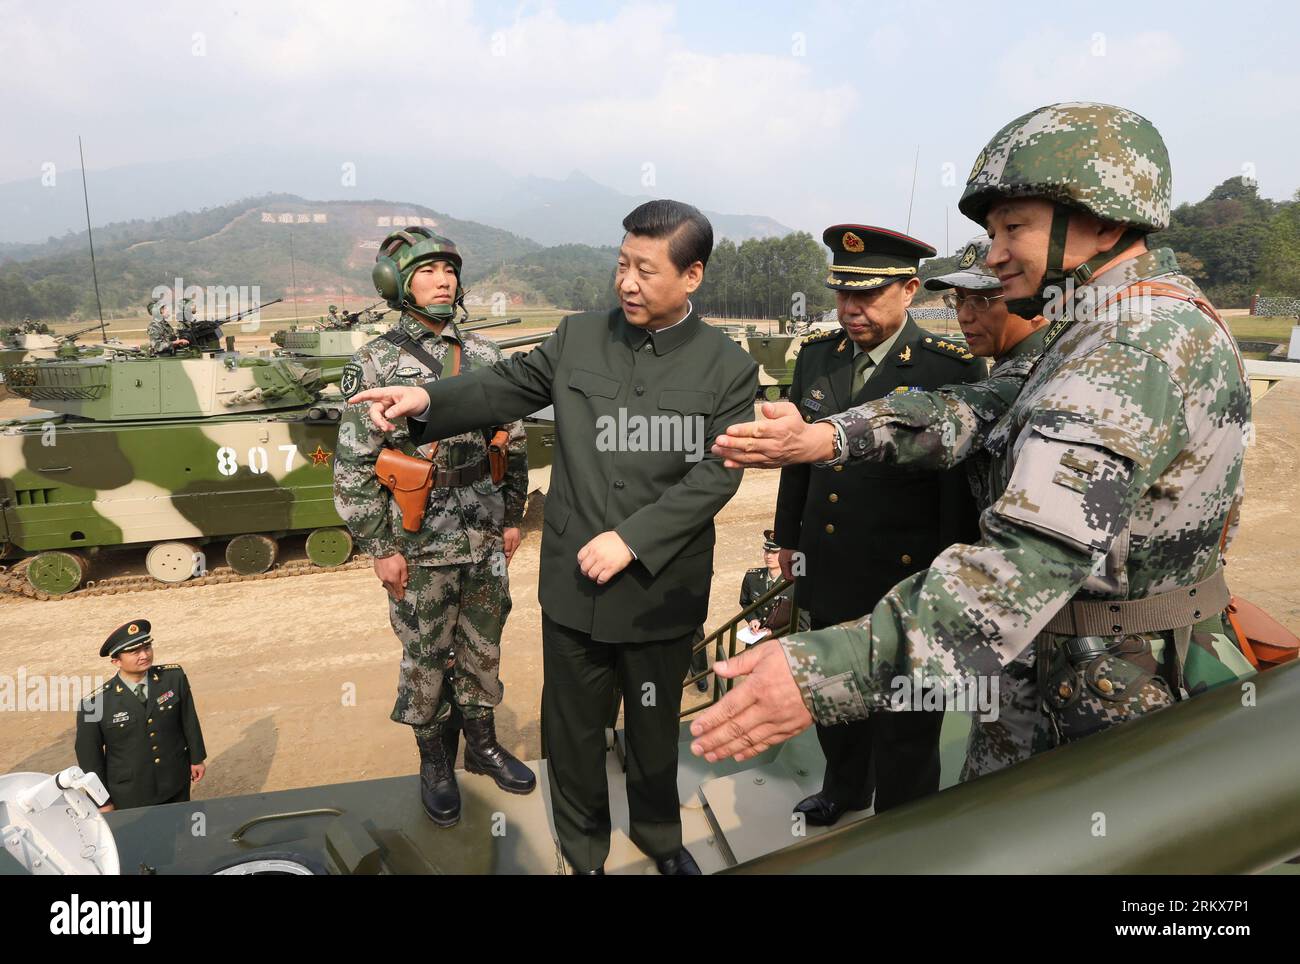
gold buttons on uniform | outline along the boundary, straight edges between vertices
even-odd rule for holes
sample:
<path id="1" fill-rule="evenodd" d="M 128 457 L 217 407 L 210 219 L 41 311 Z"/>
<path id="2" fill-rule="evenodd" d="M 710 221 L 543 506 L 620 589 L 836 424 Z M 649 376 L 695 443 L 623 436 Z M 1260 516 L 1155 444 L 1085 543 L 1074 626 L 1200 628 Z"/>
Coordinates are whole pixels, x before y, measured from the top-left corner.
<path id="1" fill-rule="evenodd" d="M 160 762 L 160 758 L 155 758 L 154 762 L 156 763 L 154 764 L 159 764 Z"/>
<path id="2" fill-rule="evenodd" d="M 147 721 L 148 724 L 152 724 L 154 719 L 150 718 Z"/>
<path id="3" fill-rule="evenodd" d="M 901 557 L 901 563 L 905 565 L 910 565 L 912 562 L 912 557 L 908 554 L 903 554 Z"/>
<path id="4" fill-rule="evenodd" d="M 1107 678 L 1103 677 L 1098 679 L 1097 684 L 1098 689 L 1102 692 L 1106 694 L 1112 693 L 1114 689 L 1114 684 Z"/>
<path id="5" fill-rule="evenodd" d="M 838 503 L 838 496 L 836 493 L 832 493 L 828 496 L 828 500 L 832 503 Z"/>
<path id="6" fill-rule="evenodd" d="M 812 419 L 810 415 L 805 414 L 804 417 L 805 422 L 810 423 L 811 423 Z"/>
<path id="7" fill-rule="evenodd" d="M 838 464 L 833 467 L 835 472 L 839 472 L 843 471 L 844 465 Z"/>
<path id="8" fill-rule="evenodd" d="M 835 530 L 833 524 L 827 524 L 825 527 L 825 532 L 828 534 L 833 534 Z"/>
<path id="9" fill-rule="evenodd" d="M 155 745 L 151 747 L 155 752 L 158 751 L 159 748 Z"/>
<path id="10" fill-rule="evenodd" d="M 1072 689 L 1068 683 L 1062 682 L 1058 689 L 1058 693 L 1061 699 L 1069 699 L 1072 693 Z"/>

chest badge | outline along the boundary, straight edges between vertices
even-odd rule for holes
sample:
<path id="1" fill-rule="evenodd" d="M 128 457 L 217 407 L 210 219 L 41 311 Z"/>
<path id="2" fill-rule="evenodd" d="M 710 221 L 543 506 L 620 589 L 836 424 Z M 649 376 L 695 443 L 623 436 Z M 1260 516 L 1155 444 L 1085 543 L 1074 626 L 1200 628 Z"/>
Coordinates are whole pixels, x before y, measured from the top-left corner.
<path id="1" fill-rule="evenodd" d="M 426 374 L 422 369 L 407 366 L 399 369 L 394 373 L 395 377 L 404 378 L 415 378 L 424 376 Z"/>
<path id="2" fill-rule="evenodd" d="M 131 717 L 129 711 L 119 711 L 112 716 L 111 721 L 112 724 L 122 724 L 129 721 Z"/>
<path id="3" fill-rule="evenodd" d="M 820 389 L 812 388 L 809 393 L 812 398 L 820 401 L 824 399 L 824 393 Z"/>

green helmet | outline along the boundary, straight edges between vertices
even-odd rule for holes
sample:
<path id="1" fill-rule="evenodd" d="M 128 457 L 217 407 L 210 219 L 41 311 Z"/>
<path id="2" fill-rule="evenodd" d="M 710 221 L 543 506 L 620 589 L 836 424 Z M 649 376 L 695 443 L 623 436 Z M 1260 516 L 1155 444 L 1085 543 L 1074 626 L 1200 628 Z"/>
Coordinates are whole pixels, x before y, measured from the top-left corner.
<path id="1" fill-rule="evenodd" d="M 1035 109 L 1005 125 L 979 153 L 958 206 L 962 213 L 986 227 L 989 207 L 998 199 L 1023 197 L 1046 200 L 1055 204 L 1045 272 L 1034 296 L 1006 300 L 1008 311 L 1026 318 L 1040 316 L 1070 280 L 1085 285 L 1096 270 L 1148 233 L 1169 225 L 1172 180 L 1167 150 L 1159 132 L 1148 120 L 1129 110 L 1099 103 L 1063 103 Z M 1126 227 L 1119 241 L 1067 274 L 1063 265 L 1070 210 L 1083 210 L 1102 220 Z"/>
<path id="2" fill-rule="evenodd" d="M 1065 103 L 1042 107 L 1025 114 L 1003 127 L 980 152 L 958 205 L 962 213 L 984 226 L 988 207 L 998 198 L 1035 197 L 1087 211 L 1100 219 L 1146 232 L 1161 230 L 1169 224 L 1172 179 L 1167 149 L 1159 132 L 1147 119 L 1127 109 L 1096 103 Z"/>
<path id="3" fill-rule="evenodd" d="M 463 261 L 455 243 L 421 226 L 413 226 L 390 233 L 381 244 L 372 276 L 377 292 L 392 309 L 407 309 L 439 321 L 449 319 L 456 306 L 463 305 L 464 289 L 460 283 Z M 411 278 L 418 267 L 424 263 L 438 260 L 446 261 L 453 266 L 458 282 L 454 304 L 445 306 L 432 305 L 420 310 L 407 300 Z"/>

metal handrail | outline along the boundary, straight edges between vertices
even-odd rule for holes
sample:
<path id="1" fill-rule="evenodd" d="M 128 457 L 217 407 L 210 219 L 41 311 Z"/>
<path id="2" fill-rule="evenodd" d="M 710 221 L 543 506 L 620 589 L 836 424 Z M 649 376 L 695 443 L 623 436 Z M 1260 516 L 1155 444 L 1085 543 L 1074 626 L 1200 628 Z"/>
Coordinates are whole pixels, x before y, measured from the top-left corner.
<path id="1" fill-rule="evenodd" d="M 692 646 L 692 658 L 698 652 L 707 650 L 711 643 L 716 646 L 715 659 L 720 660 L 734 658 L 737 654 L 737 631 L 741 621 L 747 622 L 750 615 L 794 584 L 792 580 L 783 579 L 744 609 Z M 714 705 L 735 684 L 714 674 L 714 683 L 712 693 L 708 702 L 679 711 L 679 720 Z M 780 632 L 773 632 L 770 639 L 785 635 L 798 626 L 799 609 L 792 597 L 790 621 Z M 701 672 L 692 674 L 683 683 L 684 690 L 713 673 L 712 666 Z M 723 636 L 727 637 L 727 648 L 724 654 Z"/>

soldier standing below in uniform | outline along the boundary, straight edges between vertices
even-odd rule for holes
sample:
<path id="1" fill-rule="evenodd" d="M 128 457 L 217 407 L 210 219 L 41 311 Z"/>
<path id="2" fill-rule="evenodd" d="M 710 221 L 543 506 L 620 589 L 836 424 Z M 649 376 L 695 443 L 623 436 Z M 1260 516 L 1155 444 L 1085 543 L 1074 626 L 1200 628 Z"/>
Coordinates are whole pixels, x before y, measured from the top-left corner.
<path id="1" fill-rule="evenodd" d="M 172 355 L 177 348 L 187 347 L 191 342 L 182 338 L 177 338 L 176 333 L 167 318 L 167 305 L 158 299 L 149 303 L 147 307 L 151 317 L 147 332 L 147 339 L 154 355 Z"/>
<path id="2" fill-rule="evenodd" d="M 747 570 L 742 580 L 739 604 L 743 610 L 767 593 L 784 578 L 780 562 L 780 549 L 773 530 L 765 530 L 763 536 L 763 566 Z M 794 600 L 794 588 L 792 584 L 753 612 L 748 623 L 750 631 L 757 633 L 766 630 L 774 632 L 786 629 L 790 623 L 790 615 Z M 810 618 L 807 611 L 800 609 L 797 629 L 802 630 L 810 629 Z"/>
<path id="3" fill-rule="evenodd" d="M 784 573 L 793 578 L 793 553 L 800 553 L 805 571 L 795 580 L 797 605 L 810 613 L 813 630 L 863 616 L 900 580 L 925 568 L 947 545 L 977 539 L 978 525 L 973 499 L 960 470 L 921 470 L 861 463 L 847 466 L 790 466 L 782 470 L 774 523 Z M 935 248 L 894 230 L 844 223 L 827 228 L 822 238 L 833 254 L 826 286 L 835 291 L 841 329 L 805 341 L 797 360 L 789 398 L 807 423 L 890 394 L 922 391 L 983 378 L 985 370 L 966 349 L 922 330 L 907 311 L 921 283 L 916 276 L 920 259 L 934 256 Z M 865 809 L 874 797 L 876 813 L 936 791 L 940 776 L 939 741 L 942 712 L 875 714 L 860 720 L 816 728 L 827 763 L 821 791 L 800 801 L 794 809 L 815 826 L 832 826 L 847 811 Z"/>
<path id="4" fill-rule="evenodd" d="M 1222 569 L 1243 497 L 1242 463 L 1250 421 L 1250 395 L 1238 349 L 1227 328 L 1167 248 L 1149 250 L 1146 236 L 1168 224 L 1172 176 L 1164 141 L 1150 121 L 1121 107 L 1071 102 L 1037 109 L 1004 126 L 979 154 L 958 207 L 986 227 L 992 243 L 987 262 L 1000 280 L 1010 312 L 1049 319 L 1041 357 L 991 428 L 985 425 L 992 398 L 980 385 L 969 399 L 958 390 L 919 397 L 914 412 L 871 403 L 811 425 L 791 415 L 738 427 L 717 446 L 735 464 L 842 463 L 849 460 L 893 461 L 900 451 L 926 448 L 957 461 L 980 449 L 989 454 L 993 504 L 982 514 L 980 543 L 953 546 L 928 570 L 898 584 L 867 618 L 763 645 L 714 670 L 726 677 L 750 677 L 692 726 L 698 755 L 746 758 L 816 722 L 833 723 L 890 707 L 893 681 L 914 671 L 950 683 L 999 674 L 1016 659 L 1037 664 L 1040 702 L 1055 743 L 1070 742 L 1252 672 L 1246 660 L 1221 633 L 1192 632 L 1198 622 L 1216 617 L 1229 600 Z"/>
<path id="5" fill-rule="evenodd" d="M 544 687 L 542 701 L 542 730 L 555 826 L 562 850 L 577 873 L 602 874 L 610 839 L 605 733 L 616 681 L 622 683 L 627 744 L 627 782 L 632 840 L 667 875 L 699 874 L 699 867 L 683 846 L 676 775 L 682 682 L 690 661 L 692 641 L 707 612 L 715 536 L 713 518 L 736 492 L 741 479 L 707 453 L 708 443 L 729 424 L 752 415 L 757 383 L 757 364 L 722 332 L 702 322 L 688 298 L 700 285 L 712 247 L 712 227 L 699 210 L 677 201 L 648 201 L 627 215 L 615 278 L 620 308 L 569 316 L 543 345 L 451 383 L 368 391 L 354 399 L 371 402 L 371 419 L 384 428 L 401 415 L 425 423 L 417 438 L 435 437 L 492 419 L 513 418 L 554 403 L 557 440 L 541 550 L 539 598 L 543 611 Z M 666 426 L 670 437 L 647 438 L 649 425 Z"/>
<path id="6" fill-rule="evenodd" d="M 335 468 L 335 505 L 362 550 L 373 557 L 375 572 L 389 593 L 391 623 L 404 648 L 392 720 L 412 726 L 421 758 L 421 796 L 427 815 L 440 826 L 453 826 L 460 818 L 460 794 L 453 771 L 461 727 L 466 735 L 466 770 L 489 775 L 508 792 L 529 793 L 536 787 L 534 772 L 498 744 L 493 714 L 504 693 L 499 676 L 501 635 L 511 604 L 506 565 L 518 546 L 527 488 L 526 436 L 521 421 L 485 429 L 482 422 L 440 437 L 430 453 L 430 439 L 414 441 L 404 425 L 381 433 L 365 417 L 365 408 L 351 405 L 340 428 Z M 420 226 L 392 233 L 382 243 L 376 264 L 390 270 L 393 289 L 383 293 L 402 316 L 396 328 L 361 347 L 344 370 L 340 389 L 348 399 L 365 389 L 463 377 L 500 360 L 503 354 L 489 338 L 459 332 L 454 315 L 463 308 L 462 259 L 454 243 Z M 386 448 L 409 458 L 406 464 L 432 474 L 432 487 L 406 508 L 381 483 L 376 464 Z M 501 478 L 494 479 L 491 464 L 495 456 Z"/>
<path id="7" fill-rule="evenodd" d="M 150 622 L 139 618 L 116 629 L 101 646 L 100 657 L 109 657 L 119 673 L 83 702 L 77 713 L 75 748 L 78 764 L 84 772 L 97 774 L 111 797 L 102 811 L 188 801 L 192 784 L 204 777 L 206 751 L 188 680 L 179 664 L 154 665 Z"/>

